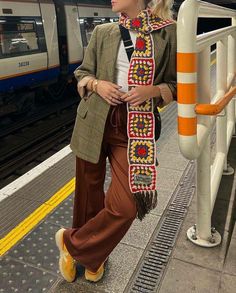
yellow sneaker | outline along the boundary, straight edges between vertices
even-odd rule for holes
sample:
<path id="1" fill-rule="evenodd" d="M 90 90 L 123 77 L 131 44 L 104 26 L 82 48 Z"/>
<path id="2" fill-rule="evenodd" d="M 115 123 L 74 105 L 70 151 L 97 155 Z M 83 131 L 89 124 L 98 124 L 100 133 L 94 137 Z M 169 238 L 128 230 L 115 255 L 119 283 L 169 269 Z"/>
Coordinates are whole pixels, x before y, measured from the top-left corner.
<path id="1" fill-rule="evenodd" d="M 65 280 L 69 282 L 73 282 L 75 280 L 76 276 L 76 262 L 69 253 L 64 243 L 63 238 L 63 234 L 65 230 L 64 228 L 60 228 L 55 235 L 55 240 L 60 252 L 59 264 L 59 268 L 61 273 Z"/>
<path id="2" fill-rule="evenodd" d="M 105 269 L 104 270 L 105 264 L 108 260 L 108 257 L 101 265 L 97 271 L 95 272 L 93 272 L 85 268 L 85 279 L 92 282 L 96 282 L 100 280 L 103 277 Z"/>

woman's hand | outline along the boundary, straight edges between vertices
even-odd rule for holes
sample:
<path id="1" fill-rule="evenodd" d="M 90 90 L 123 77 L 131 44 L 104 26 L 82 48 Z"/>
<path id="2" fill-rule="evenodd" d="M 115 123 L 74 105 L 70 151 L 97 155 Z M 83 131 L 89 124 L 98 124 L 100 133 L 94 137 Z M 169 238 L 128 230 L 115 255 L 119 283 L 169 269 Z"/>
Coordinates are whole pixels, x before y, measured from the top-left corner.
<path id="1" fill-rule="evenodd" d="M 120 99 L 126 102 L 128 102 L 133 106 L 137 106 L 141 104 L 146 100 L 155 97 L 160 97 L 160 91 L 158 87 L 151 85 L 144 85 L 142 86 L 136 86 L 134 87 L 129 91 L 120 97 Z"/>
<path id="2" fill-rule="evenodd" d="M 108 104 L 116 106 L 116 105 L 121 104 L 124 102 L 120 100 L 120 98 L 125 92 L 118 90 L 122 87 L 116 84 L 109 81 L 102 80 L 98 80 L 97 88 L 97 92 Z"/>

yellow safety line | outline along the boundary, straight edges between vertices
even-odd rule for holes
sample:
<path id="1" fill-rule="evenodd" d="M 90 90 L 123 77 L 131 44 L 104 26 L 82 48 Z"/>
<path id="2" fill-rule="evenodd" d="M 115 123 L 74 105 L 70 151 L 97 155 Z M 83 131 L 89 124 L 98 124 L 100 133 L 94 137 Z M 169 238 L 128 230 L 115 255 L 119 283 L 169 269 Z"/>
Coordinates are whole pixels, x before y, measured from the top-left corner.
<path id="1" fill-rule="evenodd" d="M 4 238 L 0 239 L 0 257 L 4 254 L 30 231 L 42 220 L 55 208 L 75 190 L 75 177 L 65 185 L 47 201 L 39 207 L 19 224 L 7 234 Z M 162 112 L 168 105 L 161 108 L 158 107 L 159 112 Z M 217 60 L 214 59 L 211 63 L 212 66 Z"/>
<path id="2" fill-rule="evenodd" d="M 58 191 L 47 201 L 39 207 L 31 214 L 12 230 L 7 234 L 4 238 L 0 239 L 0 257 L 4 254 L 14 245 L 26 235 L 30 231 L 56 207 L 64 200 L 74 191 L 75 187 L 75 177 L 71 180 Z"/>

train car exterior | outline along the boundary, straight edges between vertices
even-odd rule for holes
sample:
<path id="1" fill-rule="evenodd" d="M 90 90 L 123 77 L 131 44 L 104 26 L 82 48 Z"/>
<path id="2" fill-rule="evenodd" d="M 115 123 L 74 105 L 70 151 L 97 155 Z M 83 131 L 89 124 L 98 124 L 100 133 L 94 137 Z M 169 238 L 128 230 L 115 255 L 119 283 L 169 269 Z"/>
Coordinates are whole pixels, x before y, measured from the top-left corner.
<path id="1" fill-rule="evenodd" d="M 0 6 L 1 47 L 0 52 L 1 63 L 0 78 L 0 92 L 2 93 L 15 90 L 24 87 L 33 87 L 44 81 L 51 80 L 57 77 L 59 73 L 58 36 L 56 27 L 55 8 L 51 0 L 46 3 L 39 3 L 35 0 L 25 2 L 17 1 L 1 1 Z"/>
<path id="2" fill-rule="evenodd" d="M 99 0 L 94 6 L 94 1 L 33 0 L 2 0 L 0 3 L 0 99 L 1 105 L 0 116 L 5 116 L 10 113 L 17 111 L 19 112 L 24 111 L 24 104 L 28 104 L 27 97 L 31 97 L 33 102 L 37 90 L 40 90 L 40 95 L 44 91 L 50 97 L 54 99 L 62 99 L 67 86 L 69 86 L 74 77 L 73 72 L 82 62 L 85 50 L 92 32 L 95 26 L 105 22 L 115 21 L 119 17 L 111 11 L 110 2 Z"/>

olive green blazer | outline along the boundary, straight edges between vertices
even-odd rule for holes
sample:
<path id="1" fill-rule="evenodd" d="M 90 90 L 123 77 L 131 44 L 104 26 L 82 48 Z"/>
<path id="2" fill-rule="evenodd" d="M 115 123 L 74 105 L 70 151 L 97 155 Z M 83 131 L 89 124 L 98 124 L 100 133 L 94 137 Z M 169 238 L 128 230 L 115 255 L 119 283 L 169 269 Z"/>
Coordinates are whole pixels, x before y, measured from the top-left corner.
<path id="1" fill-rule="evenodd" d="M 70 143 L 70 147 L 74 154 L 79 157 L 92 163 L 97 163 L 99 159 L 103 137 L 105 124 L 110 105 L 102 98 L 97 94 L 94 91 L 87 100 L 82 98 L 77 109 L 77 113 L 74 127 Z M 85 55 L 82 63 L 74 72 L 75 77 L 79 81 L 86 76 L 94 76 L 99 79 L 115 82 L 115 67 L 119 46 L 119 42 L 122 41 L 118 23 L 108 23 L 97 25 L 93 32 L 88 45 L 85 51 Z M 162 83 L 167 83 L 173 95 L 174 100 L 176 100 L 176 51 L 177 47 L 176 40 L 176 21 L 174 23 L 152 32 L 154 43 L 155 68 L 154 85 Z M 153 101 L 156 105 L 157 100 Z"/>

